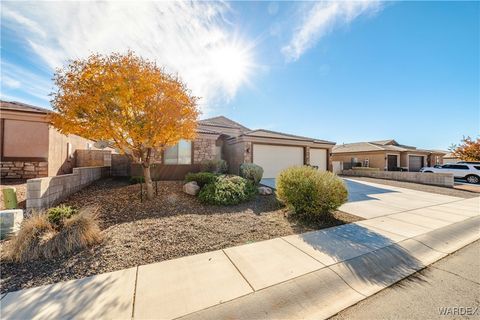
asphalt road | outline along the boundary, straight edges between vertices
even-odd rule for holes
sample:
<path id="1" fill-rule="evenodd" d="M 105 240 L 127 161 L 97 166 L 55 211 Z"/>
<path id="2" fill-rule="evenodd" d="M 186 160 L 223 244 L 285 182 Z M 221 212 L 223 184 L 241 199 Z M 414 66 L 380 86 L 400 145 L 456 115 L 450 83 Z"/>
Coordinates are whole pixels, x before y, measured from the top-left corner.
<path id="1" fill-rule="evenodd" d="M 433 264 L 427 268 L 372 296 L 343 311 L 330 319 L 366 319 L 370 320 L 381 319 L 480 319 L 480 241 L 477 241 Z"/>

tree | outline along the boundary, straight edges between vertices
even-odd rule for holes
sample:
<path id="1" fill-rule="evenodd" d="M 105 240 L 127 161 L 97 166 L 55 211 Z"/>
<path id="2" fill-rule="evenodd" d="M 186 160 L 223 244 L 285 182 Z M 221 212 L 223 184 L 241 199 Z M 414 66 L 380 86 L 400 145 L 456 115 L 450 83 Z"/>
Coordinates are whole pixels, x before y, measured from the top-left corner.
<path id="1" fill-rule="evenodd" d="M 61 133 L 78 135 L 94 140 L 110 140 L 116 148 L 129 155 L 142 165 L 148 199 L 153 199 L 153 188 L 150 170 L 153 153 L 174 145 L 181 139 L 193 140 L 196 132 L 196 121 L 199 114 L 197 107 L 197 98 L 191 95 L 185 84 L 176 76 L 168 73 L 154 63 L 137 56 L 132 52 L 121 54 L 101 55 L 96 54 L 84 59 L 73 60 L 65 67 L 57 70 L 53 79 L 57 89 L 53 94 L 52 104 L 55 111 L 51 117 L 51 122 Z"/>
<path id="2" fill-rule="evenodd" d="M 480 161 L 480 137 L 475 140 L 470 137 L 463 137 L 461 145 L 452 145 L 450 150 L 455 157 L 465 161 Z"/>

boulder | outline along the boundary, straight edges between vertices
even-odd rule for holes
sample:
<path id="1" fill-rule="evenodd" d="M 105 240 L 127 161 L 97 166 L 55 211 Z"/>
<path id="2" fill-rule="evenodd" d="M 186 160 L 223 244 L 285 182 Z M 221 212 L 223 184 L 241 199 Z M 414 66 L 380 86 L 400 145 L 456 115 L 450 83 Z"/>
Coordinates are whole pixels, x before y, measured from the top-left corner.
<path id="1" fill-rule="evenodd" d="M 261 195 L 272 195 L 273 193 L 272 189 L 268 187 L 262 186 L 260 187 L 258 187 L 258 193 Z"/>
<path id="2" fill-rule="evenodd" d="M 197 195 L 200 190 L 200 188 L 197 183 L 198 182 L 193 181 L 191 182 L 187 182 L 189 183 L 184 184 L 183 189 L 184 192 L 190 195 Z"/>

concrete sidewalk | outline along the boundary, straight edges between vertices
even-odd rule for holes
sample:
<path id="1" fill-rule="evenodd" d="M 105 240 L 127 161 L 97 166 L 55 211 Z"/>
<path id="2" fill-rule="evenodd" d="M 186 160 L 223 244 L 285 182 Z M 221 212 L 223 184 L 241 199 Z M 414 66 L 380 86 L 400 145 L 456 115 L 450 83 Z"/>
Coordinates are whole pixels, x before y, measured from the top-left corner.
<path id="1" fill-rule="evenodd" d="M 224 319 L 228 318 L 249 319 L 326 318 L 416 272 L 452 252 L 480 238 L 480 198 L 453 201 L 407 212 L 394 213 L 355 223 L 298 235 L 289 236 L 177 259 L 67 282 L 9 293 L 0 300 L 2 319 L 76 318 L 155 319 Z"/>

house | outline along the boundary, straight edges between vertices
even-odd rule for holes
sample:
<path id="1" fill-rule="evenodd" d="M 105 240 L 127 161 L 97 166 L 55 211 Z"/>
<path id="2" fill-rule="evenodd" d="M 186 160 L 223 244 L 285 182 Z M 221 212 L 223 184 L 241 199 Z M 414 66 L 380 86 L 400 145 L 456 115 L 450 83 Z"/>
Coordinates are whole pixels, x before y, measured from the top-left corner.
<path id="1" fill-rule="evenodd" d="M 442 163 L 442 159 L 446 152 L 434 150 L 419 149 L 412 146 L 400 145 L 394 139 L 377 141 L 350 143 L 335 146 L 332 151 L 332 161 L 338 161 L 343 163 L 345 169 L 352 166 L 359 166 L 376 168 L 387 171 L 406 170 L 415 172 L 424 166 L 431 166 Z"/>
<path id="2" fill-rule="evenodd" d="M 456 163 L 462 160 L 458 158 L 450 152 L 444 152 L 446 153 L 444 157 L 443 158 L 443 162 L 442 164 L 452 163 Z"/>
<path id="3" fill-rule="evenodd" d="M 1 178 L 27 179 L 71 173 L 75 163 L 75 150 L 80 149 L 96 149 L 93 141 L 74 135 L 64 135 L 48 124 L 48 115 L 51 110 L 17 102 L 0 101 L 0 156 Z"/>
<path id="4" fill-rule="evenodd" d="M 316 166 L 320 170 L 328 170 L 330 166 L 329 157 L 331 150 L 335 143 L 328 141 L 294 135 L 262 129 L 252 130 L 238 123 L 223 116 L 198 121 L 197 136 L 194 141 L 181 141 L 175 146 L 167 149 L 161 154 L 156 154 L 152 174 L 156 179 L 167 180 L 174 180 L 183 179 L 186 173 L 200 170 L 201 163 L 206 161 L 223 159 L 227 162 L 230 173 L 238 174 L 240 165 L 245 162 L 259 164 L 264 170 L 264 178 L 275 178 L 282 169 L 297 165 L 307 165 Z M 132 175 L 141 175 L 141 167 L 132 168 Z"/>

